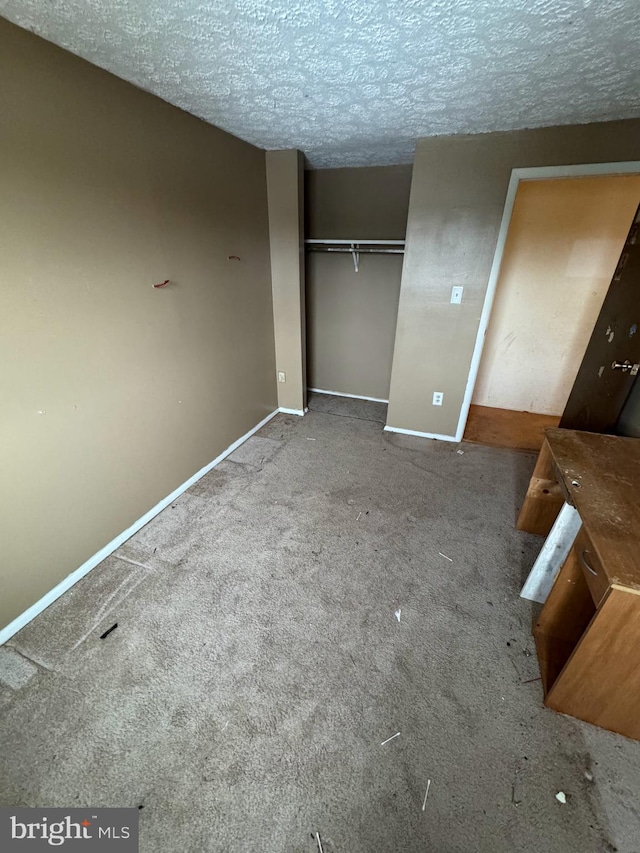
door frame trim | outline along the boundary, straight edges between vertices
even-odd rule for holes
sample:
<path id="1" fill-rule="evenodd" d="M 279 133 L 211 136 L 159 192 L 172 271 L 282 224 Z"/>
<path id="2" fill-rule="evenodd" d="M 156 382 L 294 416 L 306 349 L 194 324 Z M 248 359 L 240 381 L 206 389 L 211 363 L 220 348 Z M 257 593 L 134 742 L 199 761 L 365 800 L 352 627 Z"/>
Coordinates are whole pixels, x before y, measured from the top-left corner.
<path id="1" fill-rule="evenodd" d="M 518 187 L 521 181 L 541 180 L 559 178 L 628 175 L 640 174 L 640 161 L 628 161 L 624 162 L 582 164 L 574 165 L 518 168 L 512 169 L 496 246 L 476 338 L 462 405 L 455 436 L 455 441 L 462 441 L 468 418 L 471 402 L 477 379 L 487 331 L 491 315 L 507 237 Z"/>

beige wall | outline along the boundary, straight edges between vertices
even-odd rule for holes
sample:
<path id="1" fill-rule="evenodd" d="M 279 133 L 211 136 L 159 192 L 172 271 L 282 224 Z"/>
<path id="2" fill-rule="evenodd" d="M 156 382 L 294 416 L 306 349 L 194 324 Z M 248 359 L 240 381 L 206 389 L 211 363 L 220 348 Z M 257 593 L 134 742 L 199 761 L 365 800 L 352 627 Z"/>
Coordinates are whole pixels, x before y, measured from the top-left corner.
<path id="1" fill-rule="evenodd" d="M 278 382 L 278 406 L 300 412 L 304 410 L 306 403 L 305 306 L 304 231 L 304 161 L 302 153 L 296 150 L 267 151 L 266 156 L 274 324 L 276 371 L 285 373 L 285 382 Z"/>
<path id="2" fill-rule="evenodd" d="M 383 399 L 388 398 L 403 256 L 362 254 L 357 274 L 350 255 L 307 253 L 307 281 L 308 383 L 310 387 Z M 311 171 L 306 173 L 306 218 L 308 237 L 322 239 L 405 239 L 411 174 L 411 166 L 390 167 L 348 168 Z"/>
<path id="3" fill-rule="evenodd" d="M 0 514 L 2 520 L 0 626 L 5 625 L 273 410 L 276 405 L 275 371 L 264 153 L 196 119 L 28 33 L 0 20 L 1 130 L 0 254 L 2 259 L 0 387 L 2 456 Z M 172 283 L 159 291 L 151 286 L 169 277 Z"/>
<path id="4" fill-rule="evenodd" d="M 427 138 L 418 142 L 414 164 L 407 232 L 407 250 L 404 263 L 391 382 L 388 424 L 393 427 L 451 436 L 456 431 L 506 195 L 512 168 L 632 160 L 639 157 L 640 120 L 626 121 L 469 136 Z M 450 305 L 451 286 L 464 285 L 463 305 Z M 432 405 L 433 391 L 444 391 L 444 405 L 438 408 Z"/>
<path id="5" fill-rule="evenodd" d="M 307 262 L 307 298 L 309 369 L 308 387 L 380 399 L 388 399 L 393 349 L 402 267 L 402 255 L 364 255 L 360 257 L 359 272 L 355 274 L 352 258 L 348 255 L 310 253 Z"/>
<path id="6" fill-rule="evenodd" d="M 609 176 L 520 182 L 507 236 L 495 298 L 473 400 L 477 405 L 556 415 L 562 414 L 615 269 L 640 200 L 640 176 Z"/>
<path id="7" fill-rule="evenodd" d="M 405 239 L 412 166 L 401 166 L 327 169 L 305 171 L 306 203 L 306 237 L 319 239 Z"/>

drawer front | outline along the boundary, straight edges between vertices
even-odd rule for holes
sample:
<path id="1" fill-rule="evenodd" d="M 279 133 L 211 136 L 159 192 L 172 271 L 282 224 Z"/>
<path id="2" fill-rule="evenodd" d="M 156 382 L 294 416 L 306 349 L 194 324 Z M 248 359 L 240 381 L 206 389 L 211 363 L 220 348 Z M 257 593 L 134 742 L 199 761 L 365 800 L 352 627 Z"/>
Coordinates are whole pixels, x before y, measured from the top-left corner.
<path id="1" fill-rule="evenodd" d="M 595 604 L 598 607 L 609 587 L 609 581 L 586 532 L 583 526 L 579 532 L 575 541 L 574 548 L 578 562 L 582 570 Z"/>

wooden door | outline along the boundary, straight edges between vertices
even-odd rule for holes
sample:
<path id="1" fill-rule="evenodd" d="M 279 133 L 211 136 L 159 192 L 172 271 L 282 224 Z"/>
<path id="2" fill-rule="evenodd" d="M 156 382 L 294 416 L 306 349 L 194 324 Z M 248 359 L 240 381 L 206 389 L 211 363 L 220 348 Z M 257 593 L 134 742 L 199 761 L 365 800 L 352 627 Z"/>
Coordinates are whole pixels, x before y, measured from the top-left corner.
<path id="1" fill-rule="evenodd" d="M 621 256 L 588 345 L 560 423 L 560 427 L 602 433 L 616 433 L 617 422 L 636 379 L 640 366 L 640 206 L 625 242 Z"/>

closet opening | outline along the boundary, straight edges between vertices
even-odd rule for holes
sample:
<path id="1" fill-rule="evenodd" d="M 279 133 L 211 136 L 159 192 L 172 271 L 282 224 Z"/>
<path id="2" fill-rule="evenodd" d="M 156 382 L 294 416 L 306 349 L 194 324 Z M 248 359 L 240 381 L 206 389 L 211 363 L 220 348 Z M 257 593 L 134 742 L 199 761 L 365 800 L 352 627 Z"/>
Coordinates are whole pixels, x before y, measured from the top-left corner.
<path id="1" fill-rule="evenodd" d="M 393 166 L 316 170 L 305 173 L 305 218 L 307 383 L 309 392 L 388 402 L 407 220 L 412 166 Z"/>

